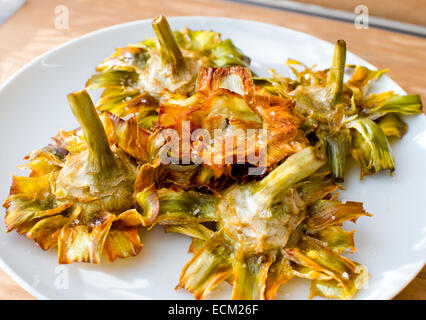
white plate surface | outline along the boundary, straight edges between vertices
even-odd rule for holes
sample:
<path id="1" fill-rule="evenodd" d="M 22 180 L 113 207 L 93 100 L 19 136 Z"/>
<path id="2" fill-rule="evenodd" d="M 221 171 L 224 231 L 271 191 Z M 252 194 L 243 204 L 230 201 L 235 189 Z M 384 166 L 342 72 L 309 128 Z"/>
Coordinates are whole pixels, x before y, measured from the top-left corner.
<path id="1" fill-rule="evenodd" d="M 391 178 L 386 172 L 367 177 L 359 182 L 359 169 L 353 163 L 346 180 L 347 191 L 341 193 L 341 199 L 364 202 L 365 208 L 375 216 L 360 218 L 356 225 L 349 223 L 345 224 L 346 229 L 357 229 L 355 239 L 358 250 L 351 258 L 369 267 L 371 277 L 368 287 L 360 291 L 355 299 L 390 299 L 406 286 L 424 265 L 426 254 L 426 121 L 423 115 L 406 118 L 409 128 L 403 139 L 392 143 L 396 161 L 396 172 Z M 67 130 L 75 128 L 77 124 L 67 104 L 66 93 L 83 88 L 86 80 L 93 74 L 95 66 L 117 48 L 153 35 L 150 19 L 110 27 L 94 32 L 67 43 L 35 59 L 8 80 L 0 90 L 0 199 L 4 200 L 8 193 L 12 174 L 22 174 L 15 166 L 23 163 L 22 158 L 27 152 L 50 143 L 49 137 L 55 136 L 60 128 Z M 57 267 L 56 248 L 44 253 L 34 242 L 14 233 L 6 234 L 3 222 L 0 222 L 0 266 L 28 291 L 38 298 L 65 299 L 192 299 L 188 292 L 174 290 L 183 266 L 191 258 L 187 251 L 190 241 L 183 236 L 175 234 L 165 234 L 161 226 L 143 234 L 142 239 L 144 247 L 137 257 L 99 265 L 75 264 Z M 334 45 L 299 32 L 271 25 L 248 21 L 224 18 L 181 17 L 169 19 L 172 28 L 212 29 L 231 39 L 246 54 L 252 58 L 252 67 L 259 75 L 266 75 L 266 69 L 273 68 L 284 74 L 289 74 L 284 64 L 289 56 L 309 65 L 315 64 L 320 68 L 329 67 Z M 306 299 L 309 294 L 309 281 L 296 279 L 281 287 L 277 299 Z M 397 84 L 387 77 L 383 77 L 372 89 L 376 91 L 394 90 L 399 93 L 405 93 Z M 224 283 L 210 298 L 229 299 L 231 290 L 230 286 Z M 370 67 L 374 66 L 348 52 L 347 60 L 348 64 L 360 64 Z"/>

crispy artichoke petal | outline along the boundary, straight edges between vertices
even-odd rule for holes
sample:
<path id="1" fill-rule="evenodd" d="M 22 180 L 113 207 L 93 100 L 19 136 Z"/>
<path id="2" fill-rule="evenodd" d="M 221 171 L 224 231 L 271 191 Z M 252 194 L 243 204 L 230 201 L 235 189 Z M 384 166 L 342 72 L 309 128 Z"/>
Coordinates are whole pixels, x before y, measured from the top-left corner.
<path id="1" fill-rule="evenodd" d="M 310 296 L 311 299 L 315 297 L 315 296 L 319 296 L 332 299 L 341 299 L 345 300 L 350 299 L 353 295 L 352 293 L 345 290 L 343 286 L 341 286 L 339 282 L 333 279 L 329 280 L 325 280 L 311 279 Z"/>
<path id="2" fill-rule="evenodd" d="M 273 73 L 271 78 L 266 78 L 254 77 L 254 83 L 261 88 L 261 92 L 269 93 L 283 98 L 290 99 L 291 97 L 289 93 L 293 89 L 290 87 L 292 82 L 291 79 L 282 77 L 285 81 L 281 81 L 275 77 L 275 70 L 269 70 Z"/>
<path id="3" fill-rule="evenodd" d="M 142 215 L 137 215 L 141 220 L 142 225 L 149 226 L 153 224 L 159 213 L 159 208 L 160 204 L 159 201 L 158 192 L 155 186 L 154 180 L 155 174 L 155 166 L 147 163 L 142 165 L 139 171 L 134 187 L 134 192 L 137 203 L 141 207 L 142 211 Z"/>
<path id="4" fill-rule="evenodd" d="M 209 217 L 197 216 L 192 213 L 184 212 L 168 212 L 159 215 L 150 228 L 151 228 L 157 224 L 164 225 L 186 225 L 199 224 L 199 223 L 215 221 L 217 220 L 217 218 Z"/>
<path id="5" fill-rule="evenodd" d="M 346 231 L 338 226 L 330 226 L 323 229 L 312 235 L 316 239 L 321 241 L 326 246 L 330 248 L 337 253 L 349 252 L 353 253 L 356 249 L 354 246 L 354 231 Z"/>
<path id="6" fill-rule="evenodd" d="M 25 196 L 30 199 L 41 199 L 46 198 L 46 194 L 50 194 L 50 184 L 54 176 L 51 172 L 41 176 L 32 177 L 18 176 L 13 176 L 13 178 L 10 190 L 10 195 L 20 195 Z"/>
<path id="7" fill-rule="evenodd" d="M 204 240 L 197 238 L 192 238 L 191 244 L 188 250 L 189 253 L 193 253 L 199 250 L 204 246 L 205 242 Z"/>
<path id="8" fill-rule="evenodd" d="M 135 86 L 138 80 L 139 76 L 135 68 L 130 66 L 126 66 L 122 67 L 119 67 L 99 73 L 94 75 L 87 81 L 86 86 L 87 89 L 94 89 L 110 87 L 118 87 L 116 88 L 125 87 L 131 87 Z"/>
<path id="9" fill-rule="evenodd" d="M 266 200 L 271 201 L 284 190 L 286 190 L 295 184 L 311 176 L 327 162 L 324 160 L 322 155 L 317 152 L 314 147 L 308 147 L 291 156 L 262 180 L 252 185 L 251 190 L 257 194 L 257 197 L 262 197 Z"/>
<path id="10" fill-rule="evenodd" d="M 265 299 L 269 300 L 273 300 L 280 286 L 290 281 L 294 277 L 294 273 L 289 261 L 285 255 L 280 254 L 272 264 L 269 269 L 266 282 Z"/>
<path id="11" fill-rule="evenodd" d="M 408 128 L 407 124 L 396 114 L 394 113 L 390 113 L 378 119 L 378 124 L 386 136 L 393 136 L 399 138 L 399 139 L 403 137 L 403 135 L 407 132 Z"/>
<path id="12" fill-rule="evenodd" d="M 221 42 L 212 50 L 213 54 L 213 60 L 214 64 L 218 67 L 241 66 L 247 67 L 250 63 L 250 59 L 246 56 L 234 45 L 230 39 L 226 39 Z"/>
<path id="13" fill-rule="evenodd" d="M 220 38 L 220 34 L 213 31 L 202 31 L 204 30 L 197 31 L 186 28 L 185 30 L 173 31 L 177 42 L 180 47 L 187 50 L 203 51 L 207 50 L 211 50 L 219 44 L 221 40 Z"/>
<path id="14" fill-rule="evenodd" d="M 294 276 L 297 277 L 305 279 L 316 280 L 333 280 L 332 276 L 329 275 L 320 271 L 316 270 L 311 267 L 307 267 L 303 265 L 299 264 L 292 264 L 292 268 Z"/>
<path id="15" fill-rule="evenodd" d="M 113 70 L 117 68 L 128 66 L 133 66 L 138 69 L 143 69 L 149 57 L 149 54 L 146 48 L 139 46 L 130 45 L 122 48 L 117 48 L 113 54 L 96 67 L 96 71 L 103 72 Z"/>
<path id="16" fill-rule="evenodd" d="M 160 203 L 157 190 L 153 184 L 142 191 L 136 194 L 136 200 L 141 207 L 143 211 L 142 218 L 142 224 L 145 226 L 149 226 L 153 224 L 159 213 L 160 207 Z"/>
<path id="17" fill-rule="evenodd" d="M 329 276 L 332 279 L 327 281 L 335 281 L 337 287 L 341 287 L 342 289 L 336 297 L 342 299 L 349 299 L 354 296 L 358 289 L 363 287 L 368 278 L 368 273 L 365 267 L 353 262 L 349 259 L 340 255 L 329 248 L 323 246 L 317 241 L 311 238 L 306 238 L 298 244 L 298 248 L 288 248 L 285 251 L 290 260 L 307 268 L 317 271 L 320 280 L 324 281 L 325 276 L 321 275 L 321 273 Z M 315 291 L 311 291 L 311 297 L 319 293 Z M 315 282 L 313 287 L 315 290 Z"/>
<path id="18" fill-rule="evenodd" d="M 165 228 L 166 232 L 171 233 L 179 233 L 188 236 L 192 238 L 200 239 L 205 241 L 209 239 L 213 236 L 214 233 L 215 232 L 201 224 L 194 224 L 192 225 L 166 225 Z"/>
<path id="19" fill-rule="evenodd" d="M 254 86 L 252 75 L 249 69 L 241 66 L 233 66 L 235 67 L 223 68 L 206 68 L 204 67 L 200 68 L 198 75 L 196 91 L 204 94 L 205 95 L 209 95 L 213 92 L 221 88 L 229 90 L 243 96 L 249 96 L 253 94 Z"/>
<path id="20" fill-rule="evenodd" d="M 14 176 L 9 196 L 3 205 L 6 209 L 5 222 L 8 233 L 15 228 L 20 233 L 26 233 L 29 227 L 32 227 L 38 220 L 49 216 L 56 215 L 64 211 L 72 205 L 72 202 L 56 200 L 51 194 L 50 185 L 54 173 L 50 173 L 41 176 L 29 177 Z"/>
<path id="21" fill-rule="evenodd" d="M 104 89 L 101 95 L 101 98 L 97 106 L 97 109 L 102 112 L 109 111 L 119 116 L 125 116 L 130 113 L 127 107 L 130 100 L 140 95 L 140 90 L 136 88 L 128 87 L 108 87 Z"/>
<path id="22" fill-rule="evenodd" d="M 214 181 L 214 174 L 210 168 L 202 166 L 196 164 L 190 165 L 180 165 L 172 163 L 168 165 L 160 166 L 158 172 L 158 176 L 161 177 L 157 182 L 160 186 L 164 187 L 169 186 L 177 186 L 182 189 L 187 190 L 196 187 L 205 186 L 211 189 L 215 190 L 218 181 Z"/>
<path id="23" fill-rule="evenodd" d="M 344 128 L 334 135 L 326 136 L 323 139 L 326 153 L 328 158 L 328 162 L 329 168 L 332 173 L 333 177 L 339 180 L 343 180 L 346 172 L 347 155 L 349 154 L 350 144 L 350 131 Z"/>
<path id="24" fill-rule="evenodd" d="M 212 31 L 197 31 L 186 28 L 186 30 L 174 31 L 175 38 L 179 46 L 184 49 L 198 52 L 206 58 L 203 61 L 205 65 L 219 67 L 226 66 L 239 65 L 246 66 L 250 63 L 250 59 L 242 54 L 240 50 L 234 45 L 230 39 L 222 40 L 219 33 Z"/>
<path id="25" fill-rule="evenodd" d="M 74 262 L 82 262 L 99 263 L 103 249 L 105 241 L 110 230 L 112 223 L 115 219 L 114 215 L 105 212 L 101 214 L 100 218 L 90 225 L 80 224 L 78 218 L 70 222 L 62 228 L 59 238 L 58 245 L 58 262 L 61 264 L 66 264 Z"/>
<path id="26" fill-rule="evenodd" d="M 269 268 L 275 259 L 274 255 L 261 254 L 259 255 L 252 255 L 246 256 L 245 254 L 237 253 L 233 263 L 233 279 L 234 277 L 233 285 L 232 300 L 258 300 L 265 299 L 266 282 L 267 280 Z"/>
<path id="27" fill-rule="evenodd" d="M 130 209 L 119 214 L 116 218 L 113 223 L 112 228 L 116 228 L 121 229 L 137 227 L 144 226 L 146 222 L 146 218 L 140 213 L 135 209 Z"/>
<path id="28" fill-rule="evenodd" d="M 232 271 L 231 254 L 226 245 L 224 245 L 222 236 L 218 234 L 205 243 L 205 244 L 202 248 L 195 252 L 193 257 L 185 266 L 182 272 L 177 288 L 183 288 L 191 292 L 196 299 L 203 299 L 215 288 L 222 282 L 232 275 Z"/>
<path id="29" fill-rule="evenodd" d="M 335 184 L 335 180 L 327 175 L 328 174 L 323 173 L 321 174 L 316 174 L 301 182 L 296 185 L 296 189 L 306 204 L 310 205 L 317 201 L 322 199 L 335 191 L 340 187 Z"/>
<path id="30" fill-rule="evenodd" d="M 394 165 L 393 154 L 390 145 L 386 136 L 378 124 L 372 120 L 367 118 L 358 118 L 349 122 L 348 126 L 357 131 L 352 134 L 353 143 L 352 144 L 351 151 L 352 155 L 359 164 L 361 168 L 361 177 L 366 174 L 383 170 L 387 170 L 394 171 Z"/>
<path id="31" fill-rule="evenodd" d="M 57 135 L 52 139 L 56 142 L 56 146 L 53 146 L 53 149 L 56 154 L 64 150 L 67 152 L 61 158 L 64 162 L 64 157 L 69 153 L 76 153 L 81 152 L 87 149 L 87 147 L 85 143 L 84 138 L 81 134 L 81 129 L 77 129 L 70 131 L 65 131 L 61 129 Z"/>
<path id="32" fill-rule="evenodd" d="M 322 71 L 314 71 L 315 65 L 310 68 L 298 61 L 290 58 L 286 60 L 286 64 L 293 73 L 296 78 L 297 85 L 319 85 L 325 83 L 326 79 L 326 73 Z M 280 78 L 282 82 L 286 78 L 279 76 L 274 72 L 275 78 Z M 295 67 L 301 67 L 304 68 L 300 71 Z"/>
<path id="33" fill-rule="evenodd" d="M 366 92 L 366 90 L 371 82 L 380 78 L 384 73 L 388 72 L 388 69 L 380 70 L 371 70 L 366 67 L 362 66 L 356 66 L 355 70 L 352 76 L 348 81 L 347 84 L 352 91 L 355 101 L 357 102 L 361 100 Z"/>
<path id="34" fill-rule="evenodd" d="M 38 221 L 26 234 L 27 237 L 34 240 L 43 250 L 47 250 L 58 245 L 58 240 L 62 227 L 66 225 L 69 221 L 69 217 L 66 217 L 62 215 L 55 215 L 50 217 L 44 218 Z"/>
<path id="35" fill-rule="evenodd" d="M 177 191 L 169 189 L 162 189 L 158 190 L 160 205 L 160 220 L 162 215 L 171 215 L 175 214 L 181 218 L 188 217 L 190 221 L 194 220 L 190 218 L 202 219 L 199 221 L 211 221 L 216 219 L 216 206 L 218 199 L 216 196 L 201 193 L 193 191 Z"/>
<path id="36" fill-rule="evenodd" d="M 379 101 L 382 100 L 380 103 L 373 105 L 369 105 L 369 108 L 364 108 L 363 112 L 367 114 L 370 118 L 375 119 L 389 113 L 396 113 L 402 115 L 413 115 L 421 113 L 423 109 L 421 99 L 419 95 L 391 95 L 387 93 L 377 95 Z"/>
<path id="37" fill-rule="evenodd" d="M 361 216 L 372 216 L 364 210 L 362 203 L 349 201 L 345 203 L 335 200 L 318 200 L 314 205 L 309 208 L 309 216 L 305 222 L 307 233 L 315 233 L 328 227 L 342 224 L 345 221 L 351 220 L 350 221 L 354 222 Z"/>
<path id="38" fill-rule="evenodd" d="M 138 228 L 134 227 L 130 227 L 122 229 L 111 229 L 107 236 L 103 247 L 103 251 L 106 256 L 110 262 L 114 261 L 118 258 L 127 258 L 133 256 L 135 256 L 139 253 L 143 246 L 140 241 L 139 232 Z"/>
<path id="39" fill-rule="evenodd" d="M 30 172 L 30 177 L 35 177 L 42 176 L 51 172 L 55 171 L 60 170 L 63 165 L 63 161 L 56 155 L 52 152 L 48 152 L 42 149 L 43 150 L 37 150 L 30 153 L 25 159 L 31 159 L 28 163 L 22 166 L 19 166 L 20 168 L 32 170 Z"/>
<path id="40" fill-rule="evenodd" d="M 104 90 L 96 109 L 102 112 L 108 111 L 119 117 L 127 117 L 131 115 L 135 115 L 137 122 L 142 128 L 149 129 L 158 122 L 158 115 L 157 111 L 158 107 L 158 102 L 153 97 L 146 93 L 141 93 L 139 89 L 128 87 L 108 87 Z"/>
<path id="41" fill-rule="evenodd" d="M 118 258 L 125 258 L 137 255 L 144 245 L 140 242 L 139 231 L 139 227 L 143 226 L 148 224 L 147 219 L 135 209 L 130 209 L 118 215 L 116 219 L 113 222 L 110 230 L 107 236 L 103 247 L 103 251 L 111 263 Z"/>
<path id="42" fill-rule="evenodd" d="M 147 131 L 141 128 L 139 128 L 135 117 L 126 120 L 119 118 L 108 112 L 105 112 L 100 115 L 102 121 L 108 138 L 111 143 L 115 143 L 123 150 L 139 161 L 143 163 L 149 162 L 152 157 L 150 150 L 150 138 L 151 134 Z"/>

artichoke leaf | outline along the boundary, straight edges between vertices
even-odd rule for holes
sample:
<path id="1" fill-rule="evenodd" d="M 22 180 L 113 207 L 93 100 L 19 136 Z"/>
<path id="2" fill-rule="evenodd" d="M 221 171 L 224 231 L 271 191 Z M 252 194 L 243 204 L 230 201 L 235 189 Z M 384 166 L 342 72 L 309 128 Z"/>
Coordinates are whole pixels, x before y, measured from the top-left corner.
<path id="1" fill-rule="evenodd" d="M 400 139 L 401 139 L 406 132 L 407 132 L 408 128 L 407 124 L 396 114 L 394 113 L 390 113 L 377 120 L 378 124 L 384 133 L 387 137 L 392 136 L 396 137 Z"/>
<path id="2" fill-rule="evenodd" d="M 301 197 L 308 206 L 314 203 L 318 200 L 320 200 L 337 190 L 339 186 L 335 184 L 335 180 L 327 175 L 327 172 L 323 173 L 319 173 L 315 174 L 299 183 L 295 186 L 297 190 Z"/>
<path id="3" fill-rule="evenodd" d="M 357 131 L 353 133 L 352 138 L 353 142 L 351 151 L 352 155 L 359 164 L 361 168 L 361 177 L 372 172 L 377 172 L 381 170 L 390 170 L 390 172 L 394 172 L 394 165 L 393 154 L 390 145 L 386 136 L 378 124 L 376 124 L 373 120 L 366 118 L 358 118 L 348 122 L 348 127 Z"/>
<path id="4" fill-rule="evenodd" d="M 33 239 L 43 250 L 47 250 L 58 245 L 58 239 L 63 226 L 65 226 L 69 221 L 69 217 L 61 215 L 52 215 L 54 216 L 47 217 L 40 220 L 28 231 L 26 235 L 29 239 Z"/>
<path id="5" fill-rule="evenodd" d="M 31 177 L 13 176 L 12 187 L 11 185 L 10 194 L 3 205 L 6 209 L 5 223 L 8 233 L 16 228 L 19 233 L 26 233 L 29 226 L 33 226 L 38 220 L 61 213 L 70 207 L 73 203 L 69 201 L 62 201 L 55 199 L 50 188 L 50 184 L 54 179 L 56 175 L 52 172 L 41 176 Z"/>
<path id="6" fill-rule="evenodd" d="M 305 222 L 307 232 L 312 234 L 331 226 L 341 225 L 345 221 L 351 220 L 350 221 L 354 222 L 361 216 L 372 216 L 364 210 L 362 203 L 349 201 L 345 203 L 343 203 L 337 200 L 319 200 L 311 206 L 310 206 L 308 210 L 309 215 Z"/>
<path id="7" fill-rule="evenodd" d="M 63 161 L 61 160 L 59 156 L 52 152 L 45 150 L 39 149 L 41 150 L 36 150 L 32 152 L 23 159 L 30 161 L 26 164 L 18 167 L 24 169 L 30 169 L 30 177 L 42 176 L 51 172 L 60 170 L 63 165 Z"/>
<path id="8" fill-rule="evenodd" d="M 324 280 L 322 276 L 319 277 L 321 282 L 328 281 L 336 281 L 338 285 L 337 286 L 343 288 L 337 297 L 341 299 L 350 299 L 357 291 L 365 285 L 368 277 L 368 273 L 365 267 L 351 261 L 351 260 L 336 253 L 328 247 L 323 246 L 317 241 L 311 238 L 306 238 L 298 244 L 298 248 L 288 248 L 285 251 L 290 260 L 305 267 L 316 270 L 316 271 L 324 274 L 330 276 L 331 280 Z M 311 291 L 311 297 L 318 293 L 315 291 Z"/>
<path id="9" fill-rule="evenodd" d="M 137 83 L 139 76 L 137 72 L 134 67 L 128 66 L 119 67 L 93 75 L 86 83 L 86 88 L 91 90 L 95 89 L 111 87 L 117 88 L 128 87 L 132 87 Z"/>
<path id="10" fill-rule="evenodd" d="M 110 262 L 114 261 L 118 258 L 125 258 L 137 255 L 141 250 L 143 246 L 140 242 L 139 232 L 138 228 L 134 227 L 129 227 L 122 229 L 116 229 L 112 228 L 109 232 L 105 240 L 103 247 L 103 252 L 107 257 Z"/>
<path id="11" fill-rule="evenodd" d="M 323 137 L 323 141 L 325 149 L 327 155 L 329 168 L 332 173 L 333 177 L 340 181 L 343 180 L 346 172 L 347 155 L 349 154 L 350 146 L 350 130 L 343 128 L 336 134 Z"/>
<path id="12" fill-rule="evenodd" d="M 105 240 L 109 232 L 115 216 L 106 212 L 98 212 L 95 219 L 89 224 L 84 224 L 85 221 L 80 222 L 79 218 L 81 214 L 81 209 L 79 214 L 72 214 L 76 218 L 63 227 L 59 236 L 58 247 L 58 262 L 61 264 L 66 264 L 74 262 L 88 262 L 98 264 L 100 261 Z"/>
<path id="13" fill-rule="evenodd" d="M 215 288 L 222 282 L 232 275 L 232 258 L 231 253 L 225 244 L 223 244 L 223 236 L 219 233 L 205 243 L 203 247 L 194 253 L 194 255 L 190 261 L 186 264 L 182 272 L 177 288 L 182 288 L 191 292 L 196 299 L 203 299 Z"/>
<path id="14" fill-rule="evenodd" d="M 356 251 L 356 249 L 354 246 L 354 231 L 344 231 L 341 227 L 337 226 L 329 226 L 319 231 L 311 236 L 320 241 L 337 253 L 340 254 L 344 252 L 348 252 L 352 253 Z"/>
<path id="15" fill-rule="evenodd" d="M 413 115 L 422 113 L 423 106 L 419 95 L 404 95 L 398 96 L 394 95 L 390 97 L 385 95 L 386 100 L 378 104 L 363 109 L 363 112 L 370 118 L 374 120 L 375 119 L 389 113 L 395 113 L 401 115 Z"/>
<path id="16" fill-rule="evenodd" d="M 264 295 L 266 300 L 273 300 L 280 286 L 290 281 L 294 277 L 294 273 L 289 261 L 284 253 L 280 253 L 276 258 L 276 259 L 271 265 L 268 271 L 266 282 L 266 286 Z"/>
<path id="17" fill-rule="evenodd" d="M 151 133 L 143 129 L 138 127 L 137 121 L 135 117 L 125 120 L 119 118 L 108 112 L 105 112 L 100 115 L 108 138 L 111 144 L 116 143 L 118 147 L 133 157 L 141 163 L 150 162 L 154 156 L 151 153 L 150 145 L 151 141 L 150 142 Z"/>
<path id="18" fill-rule="evenodd" d="M 203 240 L 205 241 L 209 239 L 213 236 L 214 232 L 208 228 L 201 224 L 194 224 L 190 225 L 166 225 L 165 230 L 169 233 L 178 233 L 189 236 L 189 237 Z"/>
<path id="19" fill-rule="evenodd" d="M 270 266 L 275 260 L 275 255 L 247 255 L 239 251 L 236 255 L 233 265 L 233 279 L 234 277 L 233 285 L 232 300 L 261 300 L 265 299 L 266 283 Z"/>
<path id="20" fill-rule="evenodd" d="M 346 84 L 352 91 L 354 100 L 357 104 L 362 99 L 368 88 L 368 86 L 371 82 L 380 78 L 384 74 L 389 71 L 388 69 L 380 70 L 371 70 L 366 67 L 362 66 L 356 66 L 356 67 L 352 76 L 347 82 Z"/>

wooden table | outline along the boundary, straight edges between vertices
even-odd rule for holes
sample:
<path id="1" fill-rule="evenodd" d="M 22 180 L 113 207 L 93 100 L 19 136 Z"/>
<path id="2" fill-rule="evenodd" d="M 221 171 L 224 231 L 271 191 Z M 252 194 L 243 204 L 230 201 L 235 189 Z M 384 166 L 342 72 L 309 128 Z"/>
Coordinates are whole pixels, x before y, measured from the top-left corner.
<path id="1" fill-rule="evenodd" d="M 402 86 L 408 93 L 418 93 L 422 95 L 423 102 L 426 106 L 426 66 L 424 62 L 426 47 L 426 40 L 418 37 L 371 28 L 367 30 L 356 30 L 353 24 L 305 15 L 222 1 L 192 0 L 157 0 L 153 1 L 143 0 L 90 0 L 29 0 L 27 4 L 3 25 L 0 28 L 0 85 L 20 68 L 40 54 L 64 42 L 97 29 L 125 22 L 155 17 L 161 14 L 168 16 L 186 16 L 190 15 L 207 16 L 219 16 L 249 19 L 279 25 L 308 33 L 331 42 L 341 38 L 347 41 L 349 50 L 380 68 L 390 68 L 389 76 Z M 21 288 L 0 269 L 0 299 L 34 299 L 31 295 Z M 396 299 L 426 299 L 426 267 L 408 287 L 398 295 Z M 69 29 L 55 29 L 55 8 L 59 5 L 66 5 L 69 11 Z"/>

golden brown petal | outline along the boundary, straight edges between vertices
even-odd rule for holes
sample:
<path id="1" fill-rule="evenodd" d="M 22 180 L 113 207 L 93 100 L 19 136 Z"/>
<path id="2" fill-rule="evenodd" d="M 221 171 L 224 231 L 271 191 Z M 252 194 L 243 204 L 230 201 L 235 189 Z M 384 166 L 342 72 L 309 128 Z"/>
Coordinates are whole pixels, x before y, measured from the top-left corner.
<path id="1" fill-rule="evenodd" d="M 100 260 L 106 238 L 110 230 L 112 223 L 115 219 L 115 216 L 111 214 L 101 212 L 99 217 L 89 225 L 80 224 L 78 217 L 63 227 L 60 235 L 58 245 L 58 263 L 62 264 L 66 264 L 74 262 L 87 262 L 99 264 Z"/>
<path id="2" fill-rule="evenodd" d="M 141 250 L 143 246 L 140 242 L 139 232 L 138 228 L 134 227 L 122 229 L 111 229 L 107 236 L 103 247 L 103 251 L 107 257 L 110 262 L 114 261 L 118 258 L 127 258 L 132 256 L 136 256 Z"/>
<path id="3" fill-rule="evenodd" d="M 130 119 L 126 120 L 119 118 L 108 112 L 105 112 L 100 115 L 110 143 L 115 143 L 123 150 L 139 161 L 144 162 L 149 162 L 151 158 L 149 150 L 149 138 L 151 134 L 147 131 L 141 128 L 139 128 L 135 117 L 131 117 Z"/>

